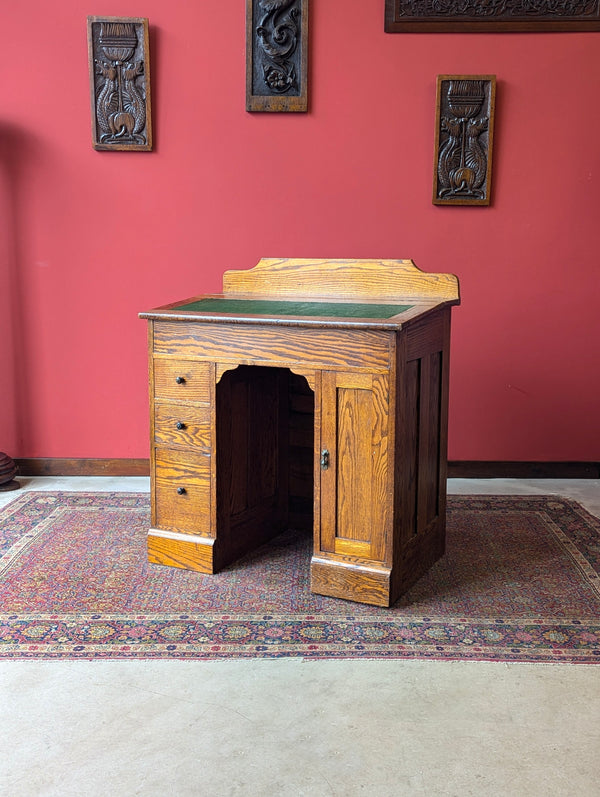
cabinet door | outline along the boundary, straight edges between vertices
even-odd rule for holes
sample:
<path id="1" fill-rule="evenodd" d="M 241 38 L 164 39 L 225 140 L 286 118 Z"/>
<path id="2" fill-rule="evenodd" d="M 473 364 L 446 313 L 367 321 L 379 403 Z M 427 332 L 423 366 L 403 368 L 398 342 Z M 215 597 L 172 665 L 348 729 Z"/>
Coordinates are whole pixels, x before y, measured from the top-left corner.
<path id="1" fill-rule="evenodd" d="M 393 449 L 390 443 L 390 402 L 389 379 L 383 374 L 323 372 L 321 388 L 320 466 L 320 551 L 382 562 L 389 558 L 390 552 L 393 489 L 391 480 L 390 453 Z"/>

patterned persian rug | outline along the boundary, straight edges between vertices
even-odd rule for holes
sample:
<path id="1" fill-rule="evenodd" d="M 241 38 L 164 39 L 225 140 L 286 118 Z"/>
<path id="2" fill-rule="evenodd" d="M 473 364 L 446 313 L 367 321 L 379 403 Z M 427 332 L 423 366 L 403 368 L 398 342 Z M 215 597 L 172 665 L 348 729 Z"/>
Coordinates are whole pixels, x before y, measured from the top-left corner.
<path id="1" fill-rule="evenodd" d="M 309 585 L 310 535 L 288 531 L 217 575 L 207 576 L 146 563 L 146 534 L 149 523 L 149 497 L 145 494 L 126 494 L 25 492 L 0 512 L 0 658 L 66 659 L 147 658 L 158 659 L 213 659 L 271 657 L 467 660 L 600 663 L 600 522 L 575 502 L 555 497 L 450 496 L 448 508 L 447 555 L 390 610 L 310 594 Z"/>

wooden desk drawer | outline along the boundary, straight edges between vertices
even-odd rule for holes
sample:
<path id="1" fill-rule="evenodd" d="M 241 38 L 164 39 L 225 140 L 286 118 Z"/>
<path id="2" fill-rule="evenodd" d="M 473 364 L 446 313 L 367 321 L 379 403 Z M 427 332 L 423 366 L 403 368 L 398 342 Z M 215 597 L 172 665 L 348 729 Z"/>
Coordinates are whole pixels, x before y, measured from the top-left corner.
<path id="1" fill-rule="evenodd" d="M 193 485 L 185 487 L 185 492 L 180 494 L 171 486 L 162 486 L 157 484 L 155 496 L 156 513 L 155 524 L 160 529 L 211 536 L 210 531 L 210 491 Z"/>
<path id="2" fill-rule="evenodd" d="M 206 454 L 157 448 L 155 454 L 155 477 L 154 481 L 155 517 L 153 521 L 158 528 L 186 533 L 195 533 L 210 536 L 210 457 Z"/>
<path id="3" fill-rule="evenodd" d="M 154 398 L 173 400 L 208 403 L 210 402 L 210 382 L 212 369 L 209 363 L 192 361 L 168 357 L 166 358 L 155 358 L 153 363 L 154 373 Z"/>
<path id="4" fill-rule="evenodd" d="M 156 322 L 154 329 L 154 353 L 173 356 L 188 356 L 218 362 L 233 362 L 259 365 L 263 364 L 282 365 L 301 363 L 307 367 L 334 369 L 338 368 L 377 371 L 386 371 L 390 367 L 394 337 L 392 333 L 375 330 L 347 330 L 268 326 L 239 324 Z"/>
<path id="5" fill-rule="evenodd" d="M 173 486 L 176 492 L 177 486 L 187 486 L 192 485 L 200 487 L 208 487 L 210 483 L 210 457 L 207 453 L 176 450 L 157 447 L 155 451 L 155 481 L 158 486 Z"/>
<path id="6" fill-rule="evenodd" d="M 156 403 L 154 407 L 154 440 L 156 444 L 168 446 L 172 445 L 193 447 L 198 453 L 210 454 L 211 442 L 210 408 L 175 404 L 166 404 Z"/>

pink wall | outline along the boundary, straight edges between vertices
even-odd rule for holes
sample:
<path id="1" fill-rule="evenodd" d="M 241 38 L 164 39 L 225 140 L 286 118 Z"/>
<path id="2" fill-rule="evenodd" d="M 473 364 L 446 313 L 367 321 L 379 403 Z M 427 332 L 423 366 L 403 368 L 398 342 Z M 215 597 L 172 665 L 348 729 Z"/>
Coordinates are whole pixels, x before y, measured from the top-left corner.
<path id="1" fill-rule="evenodd" d="M 138 311 L 203 292 L 218 291 L 225 268 L 248 268 L 263 256 L 412 258 L 425 271 L 449 271 L 461 277 L 463 305 L 454 311 L 451 378 L 450 458 L 490 460 L 600 460 L 599 192 L 600 34 L 390 35 L 383 32 L 383 0 L 312 0 L 310 114 L 246 114 L 244 2 L 137 1 L 90 4 L 79 0 L 33 0 L 4 8 L 0 116 L 0 367 L 1 379 L 0 448 L 15 457 L 147 457 L 146 329 Z M 151 153 L 102 153 L 91 148 L 86 36 L 87 14 L 149 16 L 151 28 L 155 152 Z M 436 75 L 444 73 L 498 75 L 498 90 L 492 206 L 488 208 L 433 207 L 431 193 Z"/>

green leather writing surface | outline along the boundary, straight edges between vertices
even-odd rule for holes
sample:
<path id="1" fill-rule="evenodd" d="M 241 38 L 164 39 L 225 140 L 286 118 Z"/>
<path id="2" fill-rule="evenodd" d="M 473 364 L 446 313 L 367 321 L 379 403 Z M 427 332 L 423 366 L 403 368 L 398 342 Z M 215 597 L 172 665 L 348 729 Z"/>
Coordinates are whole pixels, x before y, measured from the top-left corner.
<path id="1" fill-rule="evenodd" d="M 390 318 L 411 308 L 411 305 L 403 305 L 337 302 L 303 302 L 293 301 L 207 298 L 177 306 L 177 310 L 194 312 L 262 315 L 275 316 L 283 315 L 290 316 L 320 316 L 327 317 L 385 319 Z"/>

